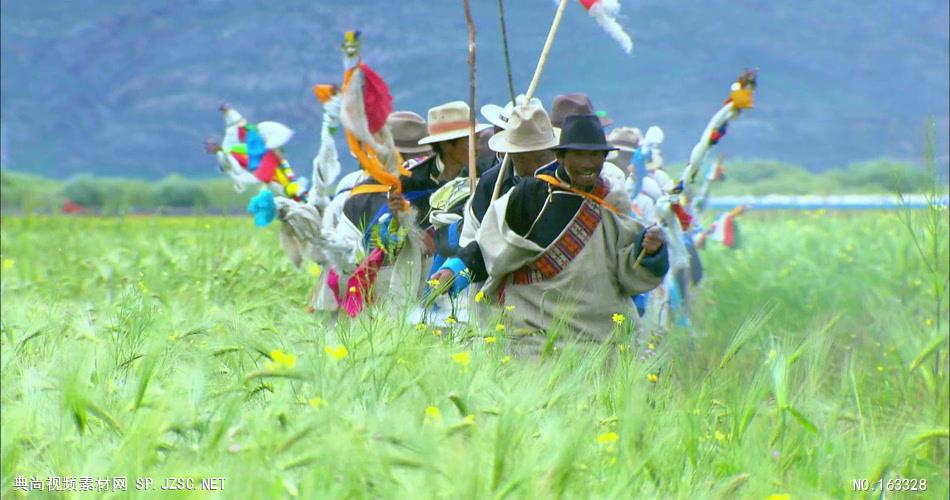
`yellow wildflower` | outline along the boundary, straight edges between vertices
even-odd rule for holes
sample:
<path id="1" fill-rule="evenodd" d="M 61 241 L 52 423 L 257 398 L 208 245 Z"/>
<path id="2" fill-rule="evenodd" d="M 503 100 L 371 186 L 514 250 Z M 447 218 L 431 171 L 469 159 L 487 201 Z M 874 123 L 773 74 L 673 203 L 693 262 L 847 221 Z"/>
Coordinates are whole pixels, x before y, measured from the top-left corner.
<path id="1" fill-rule="evenodd" d="M 308 268 L 308 274 L 314 277 L 318 277 L 322 274 L 322 269 L 320 265 L 315 263 L 311 263 Z"/>
<path id="2" fill-rule="evenodd" d="M 443 331 L 440 329 L 435 329 L 433 332 L 434 335 L 439 336 L 443 335 Z"/>
<path id="3" fill-rule="evenodd" d="M 648 344 L 648 349 L 651 350 L 655 350 L 655 344 L 651 343 Z"/>
<path id="4" fill-rule="evenodd" d="M 721 432 L 717 430 L 716 430 L 714 434 L 715 439 L 719 441 L 722 441 L 726 439 L 726 435 Z"/>
<path id="5" fill-rule="evenodd" d="M 445 319 L 446 324 L 450 325 L 458 323 L 457 322 L 457 321 L 454 317 L 450 316 Z"/>
<path id="6" fill-rule="evenodd" d="M 624 315 L 619 313 L 615 313 L 611 316 L 613 321 L 617 326 L 622 325 L 625 320 L 626 319 Z"/>
<path id="7" fill-rule="evenodd" d="M 3 268 L 5 269 L 9 269 L 13 267 L 15 263 L 16 262 L 12 259 L 8 258 L 4 258 L 3 261 Z"/>
<path id="8" fill-rule="evenodd" d="M 506 355 L 501 358 L 501 362 L 504 364 L 505 364 L 511 361 L 511 357 L 510 355 Z"/>
<path id="9" fill-rule="evenodd" d="M 786 493 L 781 493 L 779 494 L 772 494 L 766 497 L 766 500 L 790 500 L 790 495 Z"/>
<path id="10" fill-rule="evenodd" d="M 335 360 L 340 360 L 348 355 L 348 350 L 345 345 L 340 345 L 335 347 L 325 346 L 325 353 L 332 357 Z"/>
<path id="11" fill-rule="evenodd" d="M 425 410 L 425 420 L 428 422 L 436 422 L 441 421 L 442 417 L 439 408 L 434 406 L 428 406 Z"/>
<path id="12" fill-rule="evenodd" d="M 933 325 L 933 319 L 929 318 L 927 318 L 926 320 L 925 318 L 924 325 L 927 327 L 929 327 Z"/>
<path id="13" fill-rule="evenodd" d="M 884 371 L 884 367 L 879 365 L 877 367 L 877 371 L 882 372 Z"/>
<path id="14" fill-rule="evenodd" d="M 505 326 L 503 324 L 499 323 L 495 326 L 496 333 L 497 332 L 502 332 L 505 330 Z"/>
<path id="15" fill-rule="evenodd" d="M 278 369 L 283 368 L 292 369 L 295 365 L 295 356 L 292 354 L 288 354 L 278 349 L 270 352 L 270 357 L 273 363 L 268 363 L 269 367 Z"/>
<path id="16" fill-rule="evenodd" d="M 656 374 L 651 373 L 647 375 L 647 377 L 648 381 L 652 383 L 657 383 L 658 381 L 658 375 Z"/>
<path id="17" fill-rule="evenodd" d="M 318 409 L 328 404 L 326 400 L 318 396 L 309 399 L 308 403 L 313 409 Z"/>
<path id="18" fill-rule="evenodd" d="M 496 342 L 496 338 L 493 336 L 489 336 L 485 338 L 485 342 L 488 344 L 493 344 Z"/>
<path id="19" fill-rule="evenodd" d="M 470 362 L 470 352 L 464 352 L 456 353 L 451 355 L 451 359 L 456 363 L 463 367 L 463 368 L 468 366 Z"/>
<path id="20" fill-rule="evenodd" d="M 349 293 L 355 293 L 357 292 L 357 288 L 354 286 L 350 286 L 348 290 Z"/>
<path id="21" fill-rule="evenodd" d="M 515 305 L 509 305 L 505 307 L 506 311 L 507 311 L 511 312 L 515 310 Z"/>
<path id="22" fill-rule="evenodd" d="M 480 291 L 476 293 L 475 298 L 475 302 L 477 303 L 481 302 L 484 298 L 485 295 L 483 291 Z"/>
<path id="23" fill-rule="evenodd" d="M 619 440 L 619 435 L 613 431 L 608 431 L 610 432 L 603 433 L 598 436 L 597 439 L 598 444 L 602 446 L 611 446 Z"/>
<path id="24" fill-rule="evenodd" d="M 427 328 L 426 324 L 422 323 L 415 325 L 415 329 L 418 331 L 423 331 L 427 329 Z"/>
<path id="25" fill-rule="evenodd" d="M 434 278 L 427 281 L 427 282 L 430 287 L 436 287 L 440 285 L 440 280 Z"/>

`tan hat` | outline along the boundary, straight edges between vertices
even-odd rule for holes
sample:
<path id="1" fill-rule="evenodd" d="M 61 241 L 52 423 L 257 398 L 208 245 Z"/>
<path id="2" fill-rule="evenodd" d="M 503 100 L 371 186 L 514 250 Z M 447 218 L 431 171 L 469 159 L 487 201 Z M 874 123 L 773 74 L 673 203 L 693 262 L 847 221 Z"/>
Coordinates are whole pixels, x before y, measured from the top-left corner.
<path id="1" fill-rule="evenodd" d="M 454 101 L 429 109 L 428 114 L 428 135 L 417 142 L 420 145 L 429 144 L 461 138 L 469 135 L 469 105 L 463 101 Z M 488 124 L 476 123 L 475 132 L 477 133 L 492 126 Z"/>
<path id="2" fill-rule="evenodd" d="M 496 152 L 505 153 L 514 153 L 545 150 L 558 146 L 558 136 L 554 131 L 549 118 L 538 100 L 532 99 L 528 105 L 520 105 L 514 108 L 508 122 L 508 128 L 495 134 L 489 141 L 489 147 Z"/>
<path id="3" fill-rule="evenodd" d="M 420 153 L 425 153 L 431 151 L 431 147 L 423 145 L 419 145 L 419 140 L 427 135 L 427 130 L 426 123 L 423 117 L 411 111 L 397 111 L 390 114 L 387 120 L 386 124 L 390 129 L 396 149 L 401 153 L 407 153 L 411 154 Z"/>
<path id="4" fill-rule="evenodd" d="M 640 142 L 643 138 L 641 131 L 637 128 L 625 127 L 621 127 L 613 130 L 609 133 L 607 138 L 610 143 L 622 151 L 632 152 L 636 150 Z"/>

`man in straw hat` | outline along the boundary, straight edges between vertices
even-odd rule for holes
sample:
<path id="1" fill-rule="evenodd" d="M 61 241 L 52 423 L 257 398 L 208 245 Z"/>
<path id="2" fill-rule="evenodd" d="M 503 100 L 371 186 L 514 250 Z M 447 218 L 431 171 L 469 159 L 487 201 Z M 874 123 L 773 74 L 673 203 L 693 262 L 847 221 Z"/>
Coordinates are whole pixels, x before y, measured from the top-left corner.
<path id="1" fill-rule="evenodd" d="M 549 343 L 539 332 L 548 332 L 560 340 L 566 334 L 581 342 L 607 341 L 616 324 L 636 314 L 630 296 L 656 288 L 669 268 L 663 234 L 657 227 L 647 228 L 618 207 L 628 202 L 626 192 L 612 188 L 600 177 L 606 154 L 615 149 L 608 144 L 597 116 L 589 114 L 565 117 L 556 152 L 558 166 L 554 176 L 541 175 L 522 179 L 516 187 L 490 205 L 477 236 L 489 277 L 482 290 L 486 296 L 506 307 L 514 305 L 518 313 L 511 317 L 512 345 L 536 352 Z"/>
<path id="2" fill-rule="evenodd" d="M 354 255 L 365 255 L 361 263 L 352 262 L 351 269 L 344 269 L 339 278 L 328 283 L 338 302 L 349 315 L 354 316 L 363 308 L 364 302 L 378 296 L 415 294 L 417 284 L 421 282 L 421 271 L 425 254 L 432 253 L 431 232 L 422 233 L 430 228 L 430 195 L 445 184 L 467 173 L 469 121 L 469 107 L 464 101 L 453 101 L 430 109 L 428 113 L 427 135 L 416 142 L 418 146 L 430 146 L 435 154 L 428 157 L 408 162 L 409 176 L 399 176 L 401 192 L 369 192 L 360 190 L 361 185 L 376 184 L 375 180 L 369 179 L 354 188 L 353 193 L 344 205 L 342 217 L 337 227 L 338 236 L 351 242 L 355 250 Z M 488 124 L 477 124 L 476 132 L 489 128 Z"/>

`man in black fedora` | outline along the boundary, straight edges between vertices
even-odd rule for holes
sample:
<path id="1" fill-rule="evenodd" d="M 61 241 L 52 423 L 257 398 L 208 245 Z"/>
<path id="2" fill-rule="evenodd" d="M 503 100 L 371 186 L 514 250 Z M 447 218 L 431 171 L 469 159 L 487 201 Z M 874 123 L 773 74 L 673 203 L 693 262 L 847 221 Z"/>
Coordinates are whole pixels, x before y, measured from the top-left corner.
<path id="1" fill-rule="evenodd" d="M 656 227 L 645 228 L 641 223 L 627 216 L 629 200 L 621 187 L 613 189 L 600 175 L 607 153 L 615 149 L 606 142 L 601 123 L 596 115 L 584 114 L 565 117 L 558 145 L 554 148 L 558 166 L 554 174 L 521 178 L 515 188 L 490 206 L 482 221 L 478 236 L 489 278 L 482 290 L 486 296 L 507 307 L 515 306 L 516 314 L 511 315 L 512 342 L 534 350 L 548 344 L 548 339 L 535 333 L 546 332 L 584 342 L 606 341 L 615 327 L 636 314 L 631 296 L 651 290 L 660 284 L 669 266 L 662 230 Z"/>

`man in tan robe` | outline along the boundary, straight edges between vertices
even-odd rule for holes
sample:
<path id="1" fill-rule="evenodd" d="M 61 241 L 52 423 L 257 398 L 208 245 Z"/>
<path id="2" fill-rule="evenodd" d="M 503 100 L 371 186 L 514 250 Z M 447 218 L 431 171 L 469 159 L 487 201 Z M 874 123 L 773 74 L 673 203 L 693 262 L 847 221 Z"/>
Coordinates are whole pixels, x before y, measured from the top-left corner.
<path id="1" fill-rule="evenodd" d="M 642 223 L 627 216 L 627 194 L 618 186 L 612 187 L 600 177 L 606 154 L 613 149 L 607 142 L 596 115 L 574 115 L 566 118 L 556 151 L 559 167 L 553 176 L 544 175 L 522 178 L 516 187 L 490 205 L 478 233 L 478 240 L 489 277 L 483 289 L 487 297 L 511 310 L 508 328 L 514 345 L 532 351 L 541 350 L 554 336 L 558 341 L 568 338 L 581 342 L 602 342 L 610 339 L 621 314 L 626 320 L 636 314 L 631 296 L 648 291 L 659 285 L 669 267 L 662 231 L 656 227 L 645 228 Z"/>

